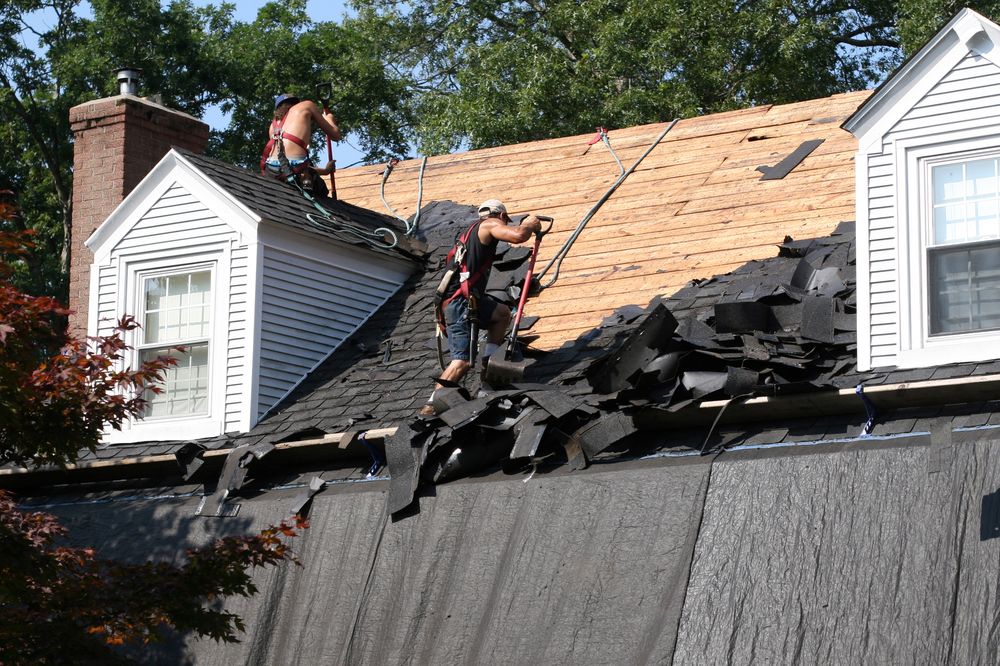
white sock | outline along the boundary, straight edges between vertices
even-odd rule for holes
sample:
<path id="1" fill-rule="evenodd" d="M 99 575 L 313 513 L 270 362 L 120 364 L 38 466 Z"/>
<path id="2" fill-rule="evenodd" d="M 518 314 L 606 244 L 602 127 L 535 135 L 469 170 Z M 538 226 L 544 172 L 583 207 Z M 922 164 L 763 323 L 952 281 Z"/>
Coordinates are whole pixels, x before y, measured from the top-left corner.
<path id="1" fill-rule="evenodd" d="M 485 344 L 483 355 L 486 356 L 490 356 L 498 350 L 499 346 L 498 344 L 490 343 L 489 342 Z"/>
<path id="2" fill-rule="evenodd" d="M 433 390 L 430 396 L 427 401 L 427 404 L 432 404 L 434 400 L 434 398 L 436 394 L 436 390 L 437 389 Z"/>

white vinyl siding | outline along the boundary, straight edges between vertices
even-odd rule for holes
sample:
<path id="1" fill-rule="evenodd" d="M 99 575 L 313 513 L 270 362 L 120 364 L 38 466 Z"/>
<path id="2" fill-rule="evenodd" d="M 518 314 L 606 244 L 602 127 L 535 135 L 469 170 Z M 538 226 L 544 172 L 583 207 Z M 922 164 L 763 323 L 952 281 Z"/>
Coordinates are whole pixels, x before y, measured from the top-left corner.
<path id="1" fill-rule="evenodd" d="M 126 288 L 118 267 L 122 270 L 129 263 L 136 265 L 148 260 L 176 257 L 176 265 L 182 267 L 191 261 L 188 257 L 210 252 L 231 257 L 230 265 L 221 268 L 221 274 L 228 277 L 220 281 L 218 288 L 228 289 L 228 311 L 213 312 L 213 317 L 222 317 L 229 332 L 227 340 L 213 343 L 219 345 L 211 354 L 226 353 L 225 374 L 221 377 L 211 377 L 211 391 L 225 390 L 225 413 L 212 416 L 222 420 L 224 431 L 234 431 L 240 429 L 242 405 L 245 397 L 246 332 L 248 248 L 234 229 L 182 186 L 175 184 L 167 189 L 142 215 L 114 247 L 111 253 L 111 266 L 101 267 L 100 295 L 100 315 L 117 317 L 124 313 L 137 314 L 138 302 L 116 307 L 121 298 L 116 292 Z"/>
<path id="2" fill-rule="evenodd" d="M 332 254 L 328 262 L 304 257 L 268 246 L 264 251 L 262 286 L 260 372 L 258 414 L 265 412 L 306 375 L 313 366 L 324 358 L 352 333 L 395 292 L 399 285 L 398 276 L 382 274 L 374 261 L 368 273 L 337 265 Z"/>
<path id="3" fill-rule="evenodd" d="M 868 155 L 868 209 L 869 281 L 870 285 L 869 302 L 870 321 L 865 325 L 859 324 L 858 335 L 869 335 L 873 366 L 877 367 L 894 364 L 898 340 L 896 329 L 896 300 L 897 278 L 896 265 L 897 247 L 894 175 L 892 156 L 888 154 Z"/>
<path id="4" fill-rule="evenodd" d="M 125 424 L 122 431 L 105 432 L 109 443 L 203 438 L 250 430 L 263 412 L 292 389 L 392 295 L 413 271 L 415 265 L 399 257 L 341 243 L 264 220 L 179 154 L 171 151 L 159 163 L 86 242 L 94 254 L 90 284 L 88 333 L 108 335 L 123 313 L 143 317 L 143 287 L 148 277 L 212 271 L 210 334 L 178 340 L 145 339 L 141 330 L 130 332 L 126 342 L 138 349 L 127 362 L 135 366 L 144 348 L 149 354 L 174 342 L 184 342 L 202 356 L 188 364 L 208 365 L 207 410 L 199 403 L 182 415 L 185 405 L 172 405 L 173 412 Z"/>
<path id="5" fill-rule="evenodd" d="M 94 268 L 98 273 L 97 287 L 98 291 L 97 300 L 97 330 L 90 333 L 102 336 L 106 336 L 111 334 L 121 315 L 125 313 L 120 310 L 117 299 L 118 291 L 118 275 L 117 266 L 113 264 Z"/>
<path id="6" fill-rule="evenodd" d="M 253 308 L 251 296 L 249 292 L 250 248 L 245 244 L 234 247 L 231 255 L 230 276 L 226 348 L 225 407 L 225 432 L 240 431 L 244 408 L 248 400 L 251 378 L 247 376 L 247 368 L 248 360 L 252 354 L 252 332 L 248 330 L 247 322 L 249 309 Z"/>
<path id="7" fill-rule="evenodd" d="M 941 249 L 934 249 L 931 168 L 957 160 L 973 160 L 1000 156 L 1000 25 L 969 9 L 962 9 L 881 85 L 843 125 L 860 142 L 856 162 L 858 289 L 858 367 L 862 370 L 890 366 L 912 368 L 1000 358 L 1000 330 L 986 330 L 1000 312 L 1000 299 L 980 299 L 981 313 L 970 312 L 972 299 L 959 293 L 989 292 L 994 282 L 1000 283 L 1000 266 L 993 256 L 966 255 L 965 267 L 959 265 L 961 245 L 947 246 L 953 262 L 945 266 Z M 951 326 L 965 316 L 970 327 L 980 326 L 981 330 L 945 335 L 931 332 L 945 328 L 930 321 L 935 317 L 952 319 Z M 930 273 L 936 270 L 948 280 L 947 289 L 938 288 L 937 305 L 930 295 Z M 957 228 L 967 223 L 951 210 L 947 240 L 968 232 Z M 1000 240 L 983 241 L 1000 245 Z M 1000 195 L 994 201 L 1000 209 Z"/>
<path id="8" fill-rule="evenodd" d="M 173 250 L 202 247 L 210 245 L 227 244 L 233 241 L 236 235 L 234 230 L 182 187 L 175 185 L 168 190 L 141 218 L 118 243 L 114 248 L 113 255 L 153 252 L 161 253 Z"/>
<path id="9" fill-rule="evenodd" d="M 997 124 L 997 104 L 1000 99 L 1000 68 L 982 56 L 969 54 L 958 65 L 938 83 L 895 125 L 886 137 L 887 141 L 911 138 L 927 138 L 929 143 L 936 135 L 946 140 L 948 134 L 967 129 L 995 128 Z"/>
<path id="10" fill-rule="evenodd" d="M 867 188 L 858 196 L 866 196 L 866 201 L 858 203 L 867 207 L 867 232 L 869 292 L 860 296 L 868 300 L 868 322 L 859 322 L 859 335 L 867 335 L 871 354 L 870 367 L 898 366 L 901 346 L 900 329 L 910 324 L 901 320 L 899 300 L 906 297 L 899 270 L 900 257 L 906 255 L 907 249 L 900 247 L 899 227 L 906 224 L 912 238 L 919 238 L 920 219 L 897 200 L 899 188 L 917 175 L 905 173 L 905 164 L 896 164 L 894 146 L 898 142 L 929 144 L 949 141 L 956 133 L 987 131 L 996 132 L 1000 126 L 1000 67 L 980 56 L 970 54 L 936 84 L 885 134 L 881 143 L 883 151 L 859 156 L 867 162 Z M 910 219 L 897 219 L 901 211 Z"/>
<path id="11" fill-rule="evenodd" d="M 911 210 L 913 202 L 900 202 L 899 197 L 917 182 L 918 175 L 907 173 L 905 161 L 896 162 L 903 154 L 896 146 L 930 146 L 942 144 L 942 153 L 948 153 L 947 144 L 957 136 L 1000 133 L 1000 67 L 979 55 L 971 54 L 964 58 L 905 113 L 881 139 L 882 151 L 859 156 L 867 168 L 867 184 L 858 194 L 867 198 L 858 206 L 866 206 L 867 228 L 859 232 L 867 234 L 868 293 L 858 295 L 867 300 L 867 322 L 859 321 L 858 334 L 869 336 L 870 368 L 901 365 L 900 353 L 906 346 L 900 334 L 912 327 L 911 316 L 901 305 L 912 289 L 927 289 L 918 267 L 907 268 L 910 248 L 901 246 L 901 228 L 911 243 L 921 238 L 921 210 Z M 906 270 L 920 283 L 911 285 L 907 283 Z M 917 335 L 907 333 L 910 345 L 917 344 Z"/>

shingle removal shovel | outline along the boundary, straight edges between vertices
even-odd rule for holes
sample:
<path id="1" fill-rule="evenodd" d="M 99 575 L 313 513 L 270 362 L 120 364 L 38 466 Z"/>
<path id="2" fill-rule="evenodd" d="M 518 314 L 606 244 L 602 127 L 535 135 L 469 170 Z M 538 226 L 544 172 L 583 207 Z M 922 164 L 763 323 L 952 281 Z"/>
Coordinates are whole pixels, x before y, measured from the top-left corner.
<path id="1" fill-rule="evenodd" d="M 515 354 L 521 356 L 517 349 L 517 343 L 519 328 L 529 291 L 531 292 L 533 272 L 542 237 L 552 228 L 553 217 L 537 215 L 538 220 L 549 222 L 548 228 L 535 234 L 535 240 L 521 292 L 510 335 L 508 341 L 489 357 L 485 371 L 484 380 L 492 386 L 503 386 L 523 379 L 527 363 L 523 358 L 514 358 Z"/>

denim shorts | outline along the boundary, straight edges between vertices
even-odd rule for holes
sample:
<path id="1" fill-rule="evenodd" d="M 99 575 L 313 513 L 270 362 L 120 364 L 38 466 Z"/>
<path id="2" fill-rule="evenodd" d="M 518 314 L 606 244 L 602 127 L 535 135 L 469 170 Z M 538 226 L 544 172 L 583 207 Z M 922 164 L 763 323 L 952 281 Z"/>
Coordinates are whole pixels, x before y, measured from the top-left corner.
<path id="1" fill-rule="evenodd" d="M 280 160 L 274 159 L 268 159 L 265 164 L 268 172 L 277 175 L 281 175 L 281 165 Z M 299 159 L 288 159 L 289 166 L 294 170 L 295 169 L 308 161 L 308 158 L 301 158 Z"/>
<path id="2" fill-rule="evenodd" d="M 468 302 L 463 296 L 458 296 L 445 306 L 444 312 L 450 356 L 452 360 L 470 361 L 471 328 L 468 321 Z M 478 310 L 479 327 L 482 331 L 487 328 L 498 303 L 487 295 L 478 299 Z"/>

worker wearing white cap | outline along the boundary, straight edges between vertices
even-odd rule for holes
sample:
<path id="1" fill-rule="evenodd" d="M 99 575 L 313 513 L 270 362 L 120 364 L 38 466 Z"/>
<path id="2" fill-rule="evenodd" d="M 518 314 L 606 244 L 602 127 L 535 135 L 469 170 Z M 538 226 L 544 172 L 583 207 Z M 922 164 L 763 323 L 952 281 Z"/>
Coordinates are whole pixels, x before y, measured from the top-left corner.
<path id="1" fill-rule="evenodd" d="M 452 284 L 446 288 L 447 296 L 442 305 L 451 359 L 440 378 L 449 382 L 461 382 L 471 366 L 470 355 L 472 328 L 469 316 L 471 311 L 476 312 L 478 328 L 487 331 L 487 342 L 483 354 L 484 364 L 502 341 L 511 317 L 510 309 L 487 295 L 485 290 L 498 241 L 514 244 L 524 243 L 541 229 L 541 222 L 535 215 L 528 215 L 518 226 L 513 226 L 505 205 L 497 199 L 488 199 L 478 207 L 479 219 L 461 236 L 464 253 L 461 267 L 454 266 L 458 284 Z M 433 396 L 420 411 L 421 416 L 434 416 Z"/>

